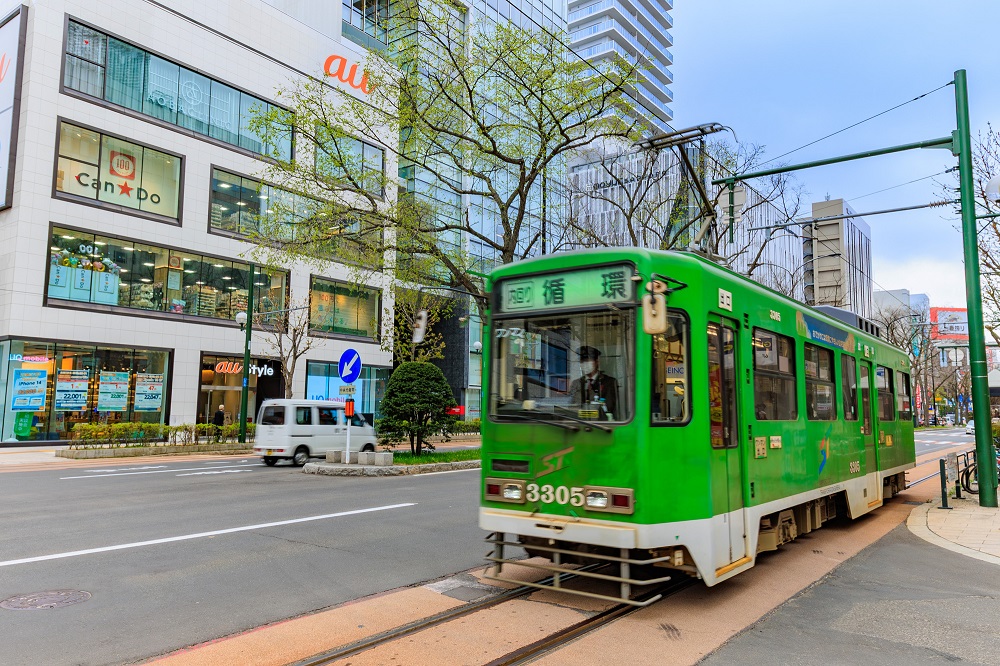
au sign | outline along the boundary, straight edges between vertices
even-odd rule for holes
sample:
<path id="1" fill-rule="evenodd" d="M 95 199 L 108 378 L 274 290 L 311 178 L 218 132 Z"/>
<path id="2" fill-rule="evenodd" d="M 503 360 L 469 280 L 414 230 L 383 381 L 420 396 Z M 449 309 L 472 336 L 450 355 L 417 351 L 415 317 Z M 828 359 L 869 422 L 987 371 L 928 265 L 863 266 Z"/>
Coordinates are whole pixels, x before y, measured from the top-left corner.
<path id="1" fill-rule="evenodd" d="M 369 81 L 369 76 L 367 72 L 362 70 L 360 82 L 355 82 L 357 75 L 358 63 L 351 63 L 349 71 L 347 69 L 348 61 L 345 57 L 338 55 L 330 55 L 326 60 L 324 66 L 324 70 L 327 76 L 334 77 L 353 88 L 359 90 L 365 94 L 370 94 L 373 88 Z"/>
<path id="2" fill-rule="evenodd" d="M 243 370 L 243 363 L 228 361 L 220 361 L 215 367 L 215 371 L 222 374 L 240 374 Z M 274 375 L 274 371 L 273 367 L 267 366 L 258 366 L 254 365 L 249 367 L 249 374 L 261 377 Z"/>

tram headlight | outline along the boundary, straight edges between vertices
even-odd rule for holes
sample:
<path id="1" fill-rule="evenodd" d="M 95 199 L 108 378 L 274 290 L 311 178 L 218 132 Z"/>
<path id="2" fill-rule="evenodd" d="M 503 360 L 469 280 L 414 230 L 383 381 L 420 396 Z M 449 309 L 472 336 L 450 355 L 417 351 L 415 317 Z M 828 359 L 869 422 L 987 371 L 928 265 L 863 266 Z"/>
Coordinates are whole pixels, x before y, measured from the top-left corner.
<path id="1" fill-rule="evenodd" d="M 633 514 L 635 501 L 634 490 L 627 488 L 596 486 L 586 486 L 583 490 L 585 508 L 590 511 L 624 514 Z"/>
<path id="2" fill-rule="evenodd" d="M 591 490 L 586 493 L 586 505 L 588 508 L 601 509 L 607 508 L 609 499 L 609 496 L 607 492 L 602 490 Z"/>
<path id="3" fill-rule="evenodd" d="M 522 485 L 515 483 L 508 483 L 503 485 L 503 498 L 512 501 L 521 501 L 524 496 L 524 491 Z"/>

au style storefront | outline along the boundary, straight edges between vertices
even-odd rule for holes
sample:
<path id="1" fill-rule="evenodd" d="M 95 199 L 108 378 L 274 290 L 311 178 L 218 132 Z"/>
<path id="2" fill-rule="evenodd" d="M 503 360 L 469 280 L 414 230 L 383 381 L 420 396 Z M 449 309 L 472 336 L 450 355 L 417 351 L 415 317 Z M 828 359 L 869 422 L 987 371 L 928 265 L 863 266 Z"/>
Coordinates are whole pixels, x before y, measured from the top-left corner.
<path id="1" fill-rule="evenodd" d="M 243 357 L 201 353 L 200 387 L 197 410 L 197 423 L 211 423 L 215 413 L 221 404 L 225 413 L 225 424 L 238 423 L 242 393 Z M 267 399 L 285 397 L 284 384 L 280 360 L 264 358 L 251 358 L 248 379 L 248 397 L 247 416 L 248 422 L 253 423 L 260 404 Z"/>

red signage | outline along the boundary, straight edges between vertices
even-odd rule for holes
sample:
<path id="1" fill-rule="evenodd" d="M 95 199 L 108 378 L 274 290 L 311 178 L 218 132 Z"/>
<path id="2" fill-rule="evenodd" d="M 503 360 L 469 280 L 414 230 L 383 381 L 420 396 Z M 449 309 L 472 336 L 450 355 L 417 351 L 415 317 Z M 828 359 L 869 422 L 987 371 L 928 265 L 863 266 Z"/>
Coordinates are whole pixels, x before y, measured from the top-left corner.
<path id="1" fill-rule="evenodd" d="M 330 55 L 326 60 L 324 66 L 324 70 L 327 76 L 334 77 L 353 88 L 359 90 L 365 94 L 370 94 L 373 88 L 370 84 L 367 71 L 362 71 L 360 82 L 355 81 L 357 75 L 358 63 L 352 63 L 348 72 L 347 67 L 348 61 L 345 57 L 338 55 Z"/>
<path id="2" fill-rule="evenodd" d="M 110 153 L 110 173 L 115 176 L 130 180 L 134 180 L 136 171 L 136 164 L 134 156 L 129 154 L 111 150 Z"/>
<path id="3" fill-rule="evenodd" d="M 448 415 L 461 416 L 465 414 L 465 407 L 461 405 L 447 409 L 446 412 Z"/>

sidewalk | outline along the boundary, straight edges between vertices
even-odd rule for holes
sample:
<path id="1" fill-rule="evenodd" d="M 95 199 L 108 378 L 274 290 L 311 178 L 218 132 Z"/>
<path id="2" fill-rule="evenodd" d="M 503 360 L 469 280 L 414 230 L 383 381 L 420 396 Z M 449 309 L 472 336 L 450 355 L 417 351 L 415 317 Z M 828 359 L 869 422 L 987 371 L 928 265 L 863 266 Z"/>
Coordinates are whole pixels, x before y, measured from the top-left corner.
<path id="1" fill-rule="evenodd" d="M 1000 566 L 1000 509 L 979 506 L 977 496 L 966 495 L 962 499 L 948 498 L 949 509 L 940 509 L 940 498 L 914 509 L 907 520 L 907 526 L 912 533 L 929 542 L 954 552 Z"/>

